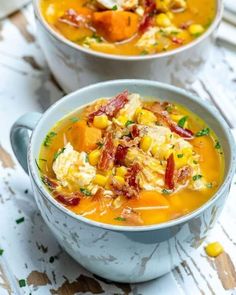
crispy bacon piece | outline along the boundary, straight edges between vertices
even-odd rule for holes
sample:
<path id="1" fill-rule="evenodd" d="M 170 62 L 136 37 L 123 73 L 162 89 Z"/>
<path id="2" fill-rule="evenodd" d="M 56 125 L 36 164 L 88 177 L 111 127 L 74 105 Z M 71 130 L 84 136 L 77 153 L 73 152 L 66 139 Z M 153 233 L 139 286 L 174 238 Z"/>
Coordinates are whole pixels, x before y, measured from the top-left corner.
<path id="1" fill-rule="evenodd" d="M 93 122 L 94 117 L 97 116 L 105 114 L 111 119 L 112 118 L 119 112 L 119 110 L 123 108 L 128 101 L 128 92 L 126 89 L 125 91 L 119 94 L 110 100 L 107 104 L 102 106 L 96 111 L 88 115 L 88 120 L 90 123 Z"/>
<path id="2" fill-rule="evenodd" d="M 84 25 L 86 23 L 87 19 L 85 15 L 82 15 L 78 14 L 76 10 L 72 9 L 68 9 L 63 16 L 60 17 L 59 20 L 61 22 L 68 24 L 77 28 L 81 27 L 82 23 Z"/>
<path id="3" fill-rule="evenodd" d="M 125 176 L 125 180 L 129 186 L 133 187 L 137 189 L 139 189 L 138 181 L 137 179 L 137 175 L 141 170 L 141 168 L 139 164 L 138 163 L 134 163 L 133 165 L 129 167 L 126 175 Z"/>
<path id="4" fill-rule="evenodd" d="M 121 145 L 118 145 L 117 150 L 116 148 L 115 160 L 115 164 L 118 165 L 123 165 L 128 151 L 128 147 L 125 147 Z"/>
<path id="5" fill-rule="evenodd" d="M 194 136 L 192 131 L 188 129 L 185 129 L 179 126 L 173 122 L 170 122 L 169 125 L 171 131 L 186 139 L 193 139 Z"/>
<path id="6" fill-rule="evenodd" d="M 177 182 L 182 184 L 184 185 L 191 176 L 192 174 L 192 170 L 191 166 L 187 165 L 185 166 L 181 167 L 183 168 L 178 169 L 177 174 Z"/>
<path id="7" fill-rule="evenodd" d="M 139 142 L 140 142 L 140 138 L 137 137 L 133 139 L 130 139 L 130 137 L 124 137 L 124 138 L 120 140 L 120 144 L 123 146 L 128 148 L 129 147 L 138 146 Z"/>
<path id="8" fill-rule="evenodd" d="M 174 37 L 171 38 L 172 42 L 178 45 L 182 45 L 184 41 L 182 38 L 178 38 L 174 36 Z"/>
<path id="9" fill-rule="evenodd" d="M 125 219 L 130 225 L 142 225 L 144 223 L 139 213 L 135 211 L 131 208 L 129 207 L 125 207 L 127 208 L 124 208 L 121 214 L 121 217 Z"/>
<path id="10" fill-rule="evenodd" d="M 57 200 L 65 205 L 70 206 L 74 206 L 78 205 L 80 201 L 80 197 L 78 196 L 81 196 L 80 193 L 74 193 L 70 195 L 58 194 L 56 196 L 56 200 Z"/>
<path id="11" fill-rule="evenodd" d="M 112 133 L 107 133 L 106 135 L 104 144 L 101 150 L 101 155 L 100 159 L 98 163 L 98 169 L 104 171 L 112 167 L 113 163 L 115 158 L 116 148 L 113 143 L 113 140 Z"/>
<path id="12" fill-rule="evenodd" d="M 130 130 L 132 138 L 135 138 L 139 136 L 139 132 L 140 133 L 138 128 L 136 124 L 132 125 Z"/>
<path id="13" fill-rule="evenodd" d="M 139 26 L 139 31 L 142 33 L 144 33 L 149 27 L 153 25 L 154 19 L 154 14 L 156 9 L 156 5 L 154 1 L 152 0 L 145 0 L 144 3 L 145 11 L 141 22 Z"/>
<path id="14" fill-rule="evenodd" d="M 175 164 L 173 153 L 168 157 L 167 162 L 165 174 L 165 185 L 167 189 L 173 190 L 175 185 L 174 180 Z"/>

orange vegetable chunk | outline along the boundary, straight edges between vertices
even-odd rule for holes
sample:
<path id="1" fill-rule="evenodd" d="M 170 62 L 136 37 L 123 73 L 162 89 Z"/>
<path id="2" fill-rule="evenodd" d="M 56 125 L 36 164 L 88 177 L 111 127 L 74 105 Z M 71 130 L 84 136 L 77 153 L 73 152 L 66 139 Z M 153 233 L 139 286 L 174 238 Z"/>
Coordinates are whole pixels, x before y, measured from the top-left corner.
<path id="1" fill-rule="evenodd" d="M 133 36 L 137 32 L 138 28 L 138 17 L 135 13 L 124 11 L 105 11 L 103 12 L 96 12 L 93 14 L 92 21 L 99 34 L 109 41 L 114 42 L 121 41 L 129 38 Z"/>
<path id="2" fill-rule="evenodd" d="M 98 129 L 94 127 L 89 127 L 86 122 L 86 121 L 82 120 L 74 124 L 68 133 L 68 139 L 76 150 L 80 152 L 82 151 L 89 152 L 93 150 L 97 147 L 97 143 L 101 140 L 102 134 L 101 130 Z"/>

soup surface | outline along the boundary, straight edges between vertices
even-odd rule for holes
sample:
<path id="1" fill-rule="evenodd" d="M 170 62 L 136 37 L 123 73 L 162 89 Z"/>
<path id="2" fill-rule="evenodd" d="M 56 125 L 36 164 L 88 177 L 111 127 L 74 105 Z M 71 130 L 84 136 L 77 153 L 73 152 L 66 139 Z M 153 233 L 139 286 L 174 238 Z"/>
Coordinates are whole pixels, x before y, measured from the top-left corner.
<path id="1" fill-rule="evenodd" d="M 153 54 L 177 48 L 182 46 L 190 42 L 205 32 L 215 16 L 216 12 L 216 0 L 208 0 L 206 5 L 206 0 L 102 0 L 41 0 L 41 8 L 43 16 L 50 25 L 68 39 L 82 46 L 93 50 L 111 54 L 128 55 L 136 55 Z"/>
<path id="2" fill-rule="evenodd" d="M 146 101 L 138 94 L 125 91 L 112 98 L 103 98 L 96 101 L 92 104 L 74 112 L 61 120 L 50 130 L 42 144 L 38 161 L 38 165 L 43 181 L 55 199 L 74 212 L 90 219 L 109 224 L 126 225 L 150 225 L 172 220 L 188 213 L 203 205 L 215 193 L 222 181 L 224 170 L 224 160 L 222 148 L 214 133 L 201 119 L 181 105 L 160 101 Z"/>

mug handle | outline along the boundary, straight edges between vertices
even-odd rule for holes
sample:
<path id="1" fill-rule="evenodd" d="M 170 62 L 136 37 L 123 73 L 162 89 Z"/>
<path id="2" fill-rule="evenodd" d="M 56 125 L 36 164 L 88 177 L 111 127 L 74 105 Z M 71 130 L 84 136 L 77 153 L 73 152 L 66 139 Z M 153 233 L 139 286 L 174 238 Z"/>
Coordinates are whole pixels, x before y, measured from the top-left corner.
<path id="1" fill-rule="evenodd" d="M 17 120 L 12 127 L 10 133 L 10 140 L 13 151 L 18 161 L 19 162 L 26 173 L 29 174 L 28 170 L 27 157 L 27 151 L 29 143 L 30 137 L 29 131 L 33 131 L 33 130 L 42 116 L 42 114 L 36 112 L 32 112 L 24 115 Z"/>

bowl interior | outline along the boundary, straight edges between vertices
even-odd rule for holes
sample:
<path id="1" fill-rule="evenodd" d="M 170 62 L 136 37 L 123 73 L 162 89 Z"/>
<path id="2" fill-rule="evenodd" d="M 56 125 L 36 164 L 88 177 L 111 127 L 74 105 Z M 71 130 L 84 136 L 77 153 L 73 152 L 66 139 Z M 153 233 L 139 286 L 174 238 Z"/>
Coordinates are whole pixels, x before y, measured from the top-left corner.
<path id="1" fill-rule="evenodd" d="M 219 113 L 209 102 L 205 102 L 201 99 L 196 97 L 184 90 L 165 84 L 152 81 L 138 80 L 117 80 L 97 84 L 86 87 L 68 95 L 56 103 L 48 109 L 39 122 L 35 130 L 31 139 L 31 146 L 29 155 L 30 169 L 36 183 L 44 190 L 44 194 L 48 196 L 48 193 L 42 186 L 38 173 L 35 161 L 38 157 L 41 143 L 52 126 L 59 120 L 76 109 L 92 102 L 101 97 L 110 97 L 126 89 L 130 92 L 134 92 L 138 93 L 145 98 L 146 96 L 150 101 L 150 97 L 177 103 L 182 104 L 203 119 L 207 124 L 216 134 L 220 141 L 224 151 L 225 157 L 225 167 L 224 184 L 230 180 L 234 172 L 235 162 L 234 152 L 235 148 L 234 141 L 228 126 L 226 124 Z M 201 210 L 206 204 L 199 209 L 195 211 Z M 213 198 L 218 196 L 216 194 Z"/>

